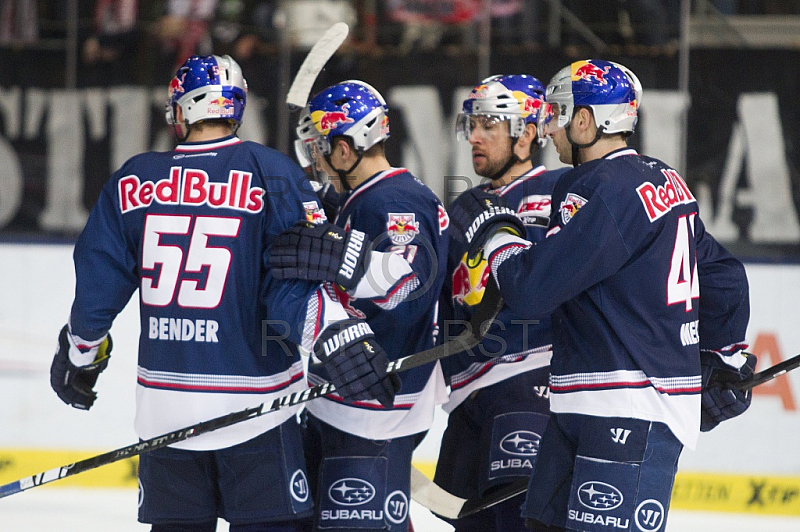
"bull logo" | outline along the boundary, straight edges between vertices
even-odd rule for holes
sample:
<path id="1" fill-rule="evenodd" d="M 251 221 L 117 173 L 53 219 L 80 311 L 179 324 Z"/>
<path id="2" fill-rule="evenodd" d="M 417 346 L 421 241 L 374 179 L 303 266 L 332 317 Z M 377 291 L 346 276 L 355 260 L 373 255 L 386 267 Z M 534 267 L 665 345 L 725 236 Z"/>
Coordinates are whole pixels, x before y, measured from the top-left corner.
<path id="1" fill-rule="evenodd" d="M 317 130 L 324 135 L 326 135 L 332 130 L 337 128 L 340 124 L 349 123 L 353 123 L 354 119 L 349 117 L 349 102 L 341 106 L 341 111 L 315 111 L 310 114 Z"/>
<path id="2" fill-rule="evenodd" d="M 604 76 L 610 71 L 611 66 L 605 66 L 603 69 L 589 62 L 584 62 L 584 64 L 574 69 L 572 76 L 572 81 L 585 80 L 587 81 L 593 78 L 600 84 L 605 85 L 608 83 Z"/>
<path id="3" fill-rule="evenodd" d="M 416 222 L 414 213 L 388 213 L 387 233 L 393 243 L 397 245 L 404 245 L 410 243 L 415 237 L 419 231 L 419 226 Z"/>

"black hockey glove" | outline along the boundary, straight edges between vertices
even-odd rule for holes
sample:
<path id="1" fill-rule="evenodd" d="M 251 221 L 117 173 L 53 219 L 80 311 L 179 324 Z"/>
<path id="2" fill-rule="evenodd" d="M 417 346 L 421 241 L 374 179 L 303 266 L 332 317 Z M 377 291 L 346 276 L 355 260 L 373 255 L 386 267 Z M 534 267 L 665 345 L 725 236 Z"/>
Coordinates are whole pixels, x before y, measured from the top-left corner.
<path id="1" fill-rule="evenodd" d="M 349 403 L 366 400 L 375 399 L 386 408 L 392 408 L 395 396 L 402 383 L 397 375 L 386 373 L 388 358 L 385 352 L 376 341 L 373 333 L 368 324 L 362 321 L 346 320 L 328 326 L 319 337 L 314 346 L 314 354 L 324 364 L 337 391 L 344 401 Z"/>
<path id="2" fill-rule="evenodd" d="M 278 236 L 273 244 L 270 259 L 270 266 L 276 279 L 299 279 L 317 282 L 332 281 L 345 290 L 352 290 L 366 273 L 370 255 L 368 242 L 364 233 L 356 230 L 347 231 L 330 223 L 315 225 L 302 220 Z"/>
<path id="3" fill-rule="evenodd" d="M 507 205 L 503 198 L 480 189 L 474 188 L 462 194 L 456 206 L 450 210 L 449 215 L 451 223 L 455 230 L 455 237 L 468 247 L 468 257 L 473 257 L 484 247 L 485 243 L 501 229 L 506 229 L 518 236 L 526 235 L 525 227 L 512 208 Z"/>
<path id="4" fill-rule="evenodd" d="M 746 357 L 746 361 L 739 370 L 725 363 L 715 351 L 701 351 L 702 390 L 701 401 L 701 432 L 707 432 L 713 429 L 722 421 L 738 416 L 747 410 L 750 405 L 752 397 L 751 390 L 741 391 L 734 386 L 749 378 L 753 375 L 757 360 L 756 356 L 748 353 L 740 352 Z"/>
<path id="5" fill-rule="evenodd" d="M 93 389 L 100 373 L 106 369 L 113 345 L 110 334 L 99 345 L 89 348 L 88 352 L 94 352 L 94 360 L 88 365 L 79 367 L 74 365 L 70 360 L 69 353 L 71 349 L 87 352 L 85 348 L 77 346 L 68 330 L 69 326 L 65 325 L 60 332 L 58 340 L 58 347 L 50 369 L 51 386 L 63 402 L 75 408 L 89 410 L 93 404 L 97 396 Z"/>

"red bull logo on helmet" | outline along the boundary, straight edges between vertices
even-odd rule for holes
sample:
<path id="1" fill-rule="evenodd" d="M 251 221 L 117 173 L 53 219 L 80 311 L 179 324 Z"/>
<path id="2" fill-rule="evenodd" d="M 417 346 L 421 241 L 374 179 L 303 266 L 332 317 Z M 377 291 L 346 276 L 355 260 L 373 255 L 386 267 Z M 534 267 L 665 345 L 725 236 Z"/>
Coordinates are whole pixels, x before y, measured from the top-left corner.
<path id="1" fill-rule="evenodd" d="M 473 89 L 469 95 L 468 99 L 483 99 L 487 97 L 488 93 L 488 87 L 485 83 L 481 85 L 477 86 Z"/>
<path id="2" fill-rule="evenodd" d="M 168 89 L 170 98 L 172 98 L 175 94 L 184 92 L 183 85 L 182 87 L 183 80 L 185 76 L 185 72 L 179 79 L 177 76 L 172 79 L 169 85 Z"/>
<path id="3" fill-rule="evenodd" d="M 233 101 L 231 99 L 223 97 L 218 97 L 208 102 L 207 113 L 210 115 L 215 115 L 220 117 L 233 116 L 235 110 Z"/>
<path id="4" fill-rule="evenodd" d="M 397 245 L 404 245 L 410 243 L 419 232 L 419 225 L 415 222 L 415 213 L 388 213 L 387 232 L 392 242 Z"/>
<path id="5" fill-rule="evenodd" d="M 521 111 L 521 117 L 526 118 L 532 114 L 538 114 L 543 102 L 539 99 L 531 96 L 521 91 L 513 91 L 512 94 L 517 101 L 519 102 Z"/>
<path id="6" fill-rule="evenodd" d="M 312 120 L 316 128 L 321 134 L 326 135 L 332 130 L 336 128 L 341 124 L 348 123 L 353 123 L 355 120 L 349 117 L 349 104 L 343 104 L 341 110 L 342 111 L 315 111 L 311 113 Z"/>
<path id="7" fill-rule="evenodd" d="M 604 85 L 608 83 L 604 76 L 610 71 L 611 66 L 606 66 L 602 68 L 587 61 L 579 61 L 572 64 L 572 70 L 571 77 L 572 81 L 577 81 L 584 80 L 589 81 L 592 77 L 599 83 Z"/>

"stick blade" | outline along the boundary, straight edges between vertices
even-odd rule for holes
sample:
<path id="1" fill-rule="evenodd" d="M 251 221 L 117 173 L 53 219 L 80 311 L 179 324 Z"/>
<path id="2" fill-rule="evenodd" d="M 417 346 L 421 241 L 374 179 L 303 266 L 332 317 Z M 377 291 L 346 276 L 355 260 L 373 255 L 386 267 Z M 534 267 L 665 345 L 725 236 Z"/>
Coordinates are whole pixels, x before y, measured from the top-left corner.
<path id="1" fill-rule="evenodd" d="M 427 508 L 435 514 L 445 518 L 454 519 L 458 518 L 462 508 L 466 500 L 453 495 L 443 489 L 434 483 L 415 467 L 411 468 L 411 498 L 418 503 Z"/>
<path id="2" fill-rule="evenodd" d="M 485 509 L 505 501 L 527 491 L 529 479 L 520 479 L 482 498 L 466 500 L 463 506 L 456 517 L 460 519 L 474 514 Z"/>
<path id="3" fill-rule="evenodd" d="M 301 65 L 287 94 L 286 103 L 292 111 L 303 108 L 306 104 L 313 85 L 320 72 L 349 34 L 349 25 L 343 22 L 337 22 L 330 27 L 314 45 L 309 52 Z"/>

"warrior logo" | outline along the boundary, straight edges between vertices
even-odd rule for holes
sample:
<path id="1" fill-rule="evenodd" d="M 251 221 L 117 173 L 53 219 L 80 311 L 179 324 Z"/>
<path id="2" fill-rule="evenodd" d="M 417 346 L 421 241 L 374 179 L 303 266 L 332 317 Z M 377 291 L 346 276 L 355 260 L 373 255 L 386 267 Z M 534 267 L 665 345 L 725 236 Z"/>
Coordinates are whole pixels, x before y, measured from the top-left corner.
<path id="1" fill-rule="evenodd" d="M 372 484 L 361 479 L 355 478 L 345 478 L 337 481 L 332 484 L 328 492 L 330 500 L 337 504 L 344 506 L 357 506 L 365 504 L 374 498 L 376 491 Z"/>
<path id="2" fill-rule="evenodd" d="M 415 222 L 415 213 L 388 213 L 387 232 L 392 242 L 397 245 L 404 245 L 410 243 L 419 232 L 419 225 Z"/>
<path id="3" fill-rule="evenodd" d="M 402 491 L 398 490 L 393 492 L 387 497 L 384 505 L 384 509 L 386 513 L 386 517 L 392 522 L 396 524 L 400 524 L 404 522 L 408 513 L 409 504 L 406 496 Z"/>
<path id="4" fill-rule="evenodd" d="M 635 523 L 638 529 L 644 532 L 654 532 L 660 530 L 664 520 L 664 506 L 658 501 L 653 499 L 649 499 L 642 502 L 636 509 L 634 517 Z"/>
<path id="5" fill-rule="evenodd" d="M 290 481 L 290 493 L 292 497 L 299 502 L 304 502 L 308 500 L 309 494 L 309 488 L 307 479 L 304 472 L 300 469 L 298 469 L 293 474 Z"/>

